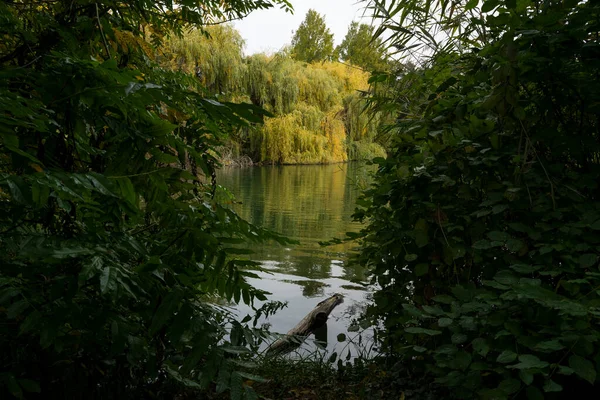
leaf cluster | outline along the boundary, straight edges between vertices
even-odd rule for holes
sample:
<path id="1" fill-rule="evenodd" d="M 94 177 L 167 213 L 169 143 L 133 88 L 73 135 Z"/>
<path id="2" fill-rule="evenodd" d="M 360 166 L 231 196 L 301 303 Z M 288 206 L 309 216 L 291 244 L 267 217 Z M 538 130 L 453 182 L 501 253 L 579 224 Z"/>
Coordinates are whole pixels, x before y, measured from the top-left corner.
<path id="1" fill-rule="evenodd" d="M 203 24 L 288 2 L 242 1 L 127 2 L 101 1 L 40 2 L 34 1 L 4 2 L 0 5 L 0 29 L 4 41 L 0 45 L 0 355 L 0 394 L 23 398 L 30 392 L 41 392 L 43 397 L 152 398 L 170 397 L 182 387 L 204 388 L 216 381 L 219 392 L 231 388 L 234 399 L 253 395 L 249 387 L 244 387 L 239 362 L 265 334 L 237 322 L 222 304 L 265 300 L 265 294 L 245 282 L 257 265 L 243 258 L 249 252 L 239 244 L 270 239 L 286 242 L 283 238 L 253 226 L 215 200 L 217 156 L 214 150 L 228 133 L 262 121 L 267 112 L 253 105 L 221 102 L 209 96 L 199 80 L 155 65 L 153 58 L 167 34 L 176 34 L 187 24 Z"/>
<path id="2" fill-rule="evenodd" d="M 599 306 L 600 207 L 597 177 L 600 170 L 598 80 L 598 5 L 590 2 L 519 1 L 505 2 L 490 0 L 483 2 L 372 1 L 371 5 L 391 35 L 388 43 L 405 46 L 403 54 L 415 60 L 407 46 L 427 45 L 433 51 L 418 57 L 421 66 L 371 78 L 395 88 L 372 99 L 374 107 L 394 111 L 398 119 L 389 128 L 392 144 L 392 156 L 375 161 L 379 166 L 375 185 L 358 201 L 357 218 L 369 222 L 362 234 L 362 263 L 369 267 L 378 286 L 370 316 L 381 320 L 385 328 L 381 333 L 386 349 L 460 398 L 502 399 L 507 398 L 561 398 L 564 392 L 574 396 L 597 389 L 600 364 Z M 424 33 L 432 26 L 449 33 L 441 46 L 433 46 L 439 37 L 428 38 Z M 453 26 L 452 15 L 466 16 L 472 10 L 479 16 Z M 446 10 L 442 21 L 435 20 L 436 10 Z"/>

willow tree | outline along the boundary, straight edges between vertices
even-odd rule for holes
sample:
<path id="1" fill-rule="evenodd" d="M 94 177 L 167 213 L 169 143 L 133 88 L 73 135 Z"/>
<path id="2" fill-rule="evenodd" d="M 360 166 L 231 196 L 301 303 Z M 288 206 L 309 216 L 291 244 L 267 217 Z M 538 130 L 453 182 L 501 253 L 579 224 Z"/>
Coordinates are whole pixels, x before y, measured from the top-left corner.
<path id="1" fill-rule="evenodd" d="M 357 91 L 369 90 L 368 73 L 336 62 L 329 62 L 314 64 L 299 62 L 283 54 L 270 57 L 263 55 L 254 55 L 248 59 L 247 82 L 247 90 L 251 100 L 275 114 L 265 125 L 251 134 L 250 151 L 255 160 L 276 163 L 318 163 L 339 162 L 351 159 L 363 159 L 385 155 L 383 148 L 375 142 L 376 132 L 379 127 L 379 119 L 372 119 L 363 114 L 365 102 Z"/>
<path id="2" fill-rule="evenodd" d="M 166 67 L 196 76 L 203 85 L 213 94 L 233 94 L 242 91 L 244 79 L 246 74 L 246 65 L 243 60 L 243 51 L 244 41 L 237 30 L 226 24 L 201 28 L 192 28 L 187 30 L 180 36 L 171 36 L 163 48 L 160 57 Z"/>

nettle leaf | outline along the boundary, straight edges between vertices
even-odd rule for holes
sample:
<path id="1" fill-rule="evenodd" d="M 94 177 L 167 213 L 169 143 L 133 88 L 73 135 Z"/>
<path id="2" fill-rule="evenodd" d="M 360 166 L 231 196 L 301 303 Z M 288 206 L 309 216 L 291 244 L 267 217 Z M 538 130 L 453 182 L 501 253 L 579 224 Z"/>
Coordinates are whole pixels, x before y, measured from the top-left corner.
<path id="1" fill-rule="evenodd" d="M 558 392 L 562 391 L 563 387 L 550 379 L 548 379 L 545 383 L 543 387 L 544 392 Z"/>
<path id="2" fill-rule="evenodd" d="M 488 238 L 492 240 L 492 241 L 505 242 L 509 239 L 510 239 L 510 235 L 508 233 L 499 231 L 492 231 L 487 234 Z"/>
<path id="3" fill-rule="evenodd" d="M 419 334 L 424 334 L 430 336 L 435 336 L 440 334 L 443 332 L 436 330 L 428 329 L 417 327 L 409 327 L 404 329 L 406 333 Z"/>
<path id="4" fill-rule="evenodd" d="M 482 338 L 477 338 L 472 341 L 473 350 L 480 355 L 484 357 L 489 353 L 490 347 L 486 340 Z"/>
<path id="5" fill-rule="evenodd" d="M 451 304 L 457 301 L 452 297 L 447 295 L 437 295 L 432 298 L 433 301 L 444 304 Z"/>
<path id="6" fill-rule="evenodd" d="M 404 261 L 410 262 L 415 261 L 418 257 L 418 255 L 416 254 L 406 254 L 404 258 L 406 260 Z"/>
<path id="7" fill-rule="evenodd" d="M 549 363 L 542 361 L 537 357 L 533 355 L 519 355 L 519 363 L 506 368 L 519 369 L 530 369 L 534 368 L 541 369 L 547 367 Z"/>
<path id="8" fill-rule="evenodd" d="M 590 361 L 578 355 L 571 355 L 569 358 L 569 367 L 573 369 L 576 374 L 591 384 L 594 384 L 596 377 L 596 371 L 593 363 Z"/>
<path id="9" fill-rule="evenodd" d="M 579 257 L 579 263 L 582 268 L 588 268 L 594 265 L 598 261 L 598 257 L 596 254 L 588 253 L 584 254 Z"/>
<path id="10" fill-rule="evenodd" d="M 519 376 L 522 381 L 527 385 L 531 385 L 533 383 L 534 375 L 532 372 L 526 369 L 524 369 L 519 371 Z"/>
<path id="11" fill-rule="evenodd" d="M 548 341 L 545 341 L 537 343 L 534 348 L 535 350 L 543 352 L 550 352 L 562 350 L 565 347 L 557 340 L 552 340 Z"/>
<path id="12" fill-rule="evenodd" d="M 515 352 L 508 350 L 504 350 L 496 359 L 497 362 L 505 364 L 508 363 L 515 361 L 517 359 L 517 355 Z"/>

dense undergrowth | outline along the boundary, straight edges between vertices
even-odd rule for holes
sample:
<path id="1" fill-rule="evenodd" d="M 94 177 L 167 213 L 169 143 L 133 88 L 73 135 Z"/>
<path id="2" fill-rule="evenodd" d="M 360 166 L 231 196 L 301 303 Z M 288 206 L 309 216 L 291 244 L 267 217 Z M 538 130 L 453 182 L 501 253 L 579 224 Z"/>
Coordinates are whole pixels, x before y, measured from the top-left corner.
<path id="1" fill-rule="evenodd" d="M 383 25 L 378 34 L 388 31 L 390 44 L 418 66 L 399 75 L 378 76 L 396 86 L 393 92 L 370 99 L 374 108 L 396 109 L 397 122 L 388 128 L 393 142 L 388 160 L 379 159 L 375 186 L 366 192 L 356 216 L 369 224 L 362 234 L 361 262 L 369 268 L 381 289 L 375 293 L 370 315 L 383 323 L 384 350 L 450 391 L 452 397 L 492 399 L 552 399 L 598 392 L 600 364 L 600 234 L 600 196 L 598 183 L 600 144 L 600 35 L 600 9 L 597 2 L 579 1 L 385 1 L 373 0 L 369 5 Z"/>
<path id="2" fill-rule="evenodd" d="M 265 111 L 253 105 L 218 102 L 197 79 L 159 66 L 153 61 L 164 40 L 190 25 L 201 26 L 212 21 L 239 17 L 255 9 L 289 5 L 284 1 L 194 1 L 157 3 L 142 1 L 74 1 L 17 1 L 0 3 L 0 230 L 0 398 L 114 399 L 171 398 L 186 387 L 198 390 L 217 382 L 216 391 L 230 390 L 232 398 L 252 397 L 252 391 L 245 383 L 237 354 L 249 352 L 252 341 L 264 333 L 236 320 L 216 299 L 252 304 L 254 299 L 266 300 L 264 293 L 245 282 L 257 265 L 243 258 L 249 251 L 236 245 L 272 239 L 285 243 L 284 239 L 246 222 L 215 199 L 214 171 L 218 163 L 214 150 L 232 132 L 262 121 Z M 263 313 L 277 309 L 277 304 L 265 303 Z"/>

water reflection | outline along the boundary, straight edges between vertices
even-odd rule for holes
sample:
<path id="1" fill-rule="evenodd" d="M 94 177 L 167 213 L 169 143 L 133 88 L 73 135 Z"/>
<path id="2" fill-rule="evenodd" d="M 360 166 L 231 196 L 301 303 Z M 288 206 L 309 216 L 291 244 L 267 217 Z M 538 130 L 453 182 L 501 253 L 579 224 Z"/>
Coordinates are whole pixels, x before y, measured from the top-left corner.
<path id="1" fill-rule="evenodd" d="M 260 273 L 260 279 L 254 279 L 250 282 L 257 287 L 273 293 L 271 300 L 288 301 L 289 307 L 269 319 L 273 331 L 285 333 L 299 322 L 318 302 L 334 293 L 342 293 L 345 297 L 344 303 L 334 310 L 327 325 L 316 332 L 317 340 L 323 342 L 329 351 L 333 351 L 337 343 L 336 337 L 340 333 L 346 333 L 351 317 L 348 312 L 358 309 L 368 294 L 363 287 L 350 282 L 364 281 L 365 275 L 361 268 L 347 263 L 348 254 L 352 252 L 354 244 L 346 243 L 324 248 L 317 243 L 337 237 L 344 237 L 346 232 L 360 230 L 360 225 L 350 219 L 360 190 L 368 184 L 372 168 L 356 163 L 347 164 L 304 166 L 276 166 L 221 170 L 218 174 L 218 183 L 232 192 L 239 203 L 232 206 L 241 216 L 253 223 L 274 230 L 301 243 L 286 247 L 275 244 L 256 246 L 252 258 L 261 263 L 267 272 Z M 316 346 L 310 339 L 305 346 Z M 250 312 L 241 305 L 240 312 Z"/>

